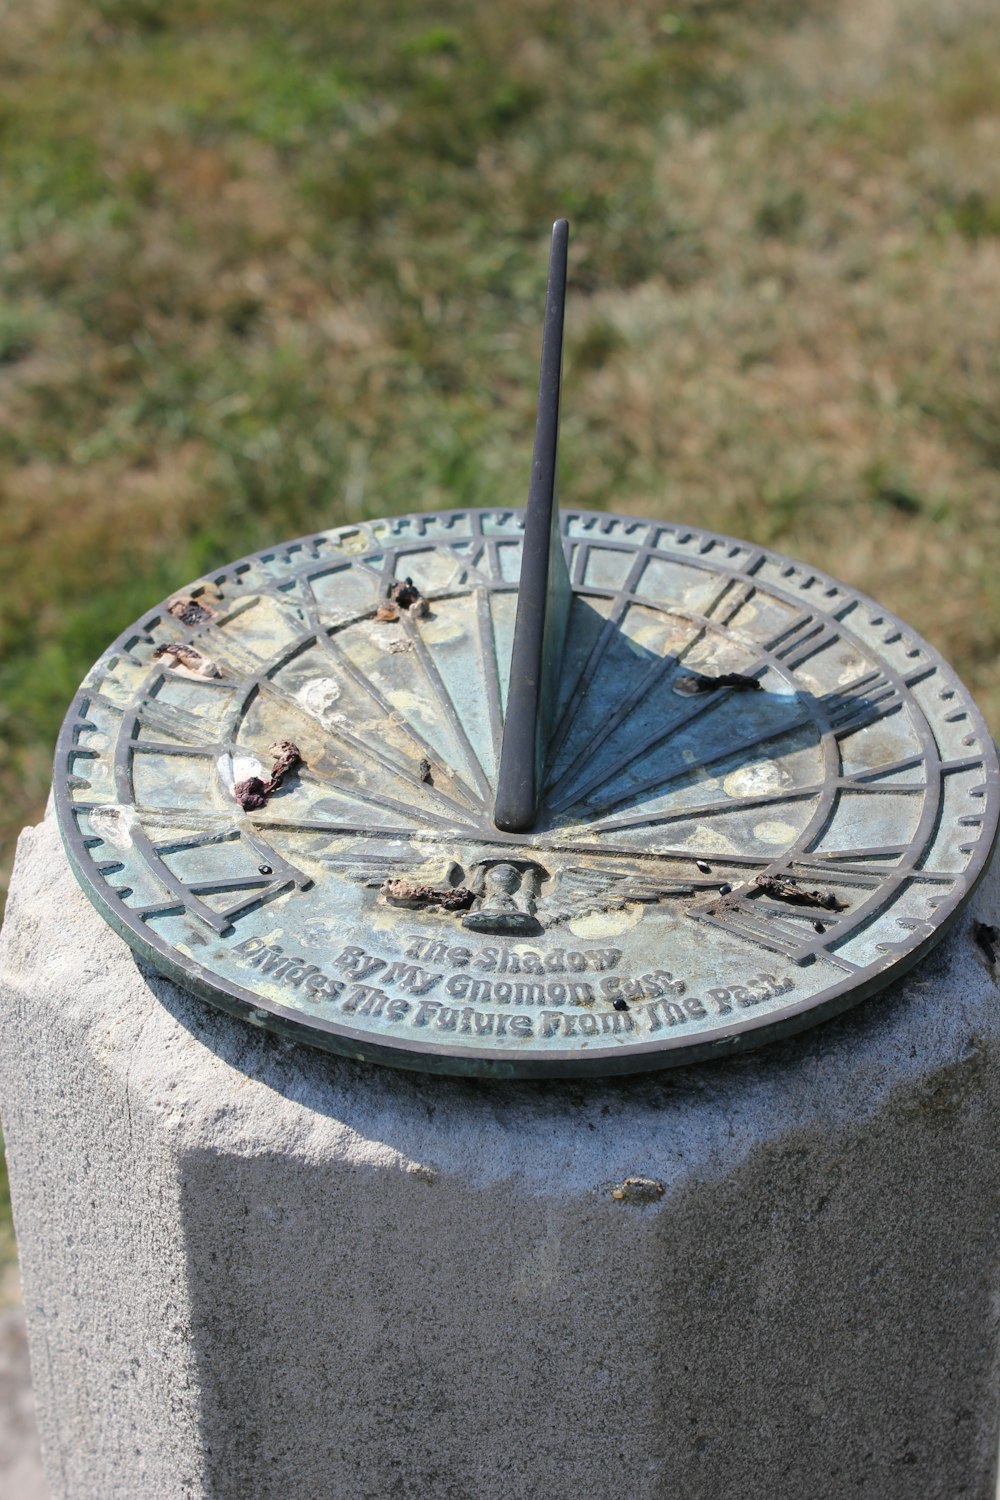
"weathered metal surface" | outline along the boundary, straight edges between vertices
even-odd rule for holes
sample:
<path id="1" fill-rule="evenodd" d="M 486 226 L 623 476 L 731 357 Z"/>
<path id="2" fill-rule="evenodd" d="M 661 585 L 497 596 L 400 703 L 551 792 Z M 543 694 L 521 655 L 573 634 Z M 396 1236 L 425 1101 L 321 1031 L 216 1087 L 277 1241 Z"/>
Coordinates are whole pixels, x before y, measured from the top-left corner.
<path id="1" fill-rule="evenodd" d="M 902 973 L 938 940 L 984 870 L 997 830 L 998 771 L 994 747 L 973 702 L 939 655 L 878 605 L 826 576 L 743 542 L 628 518 L 570 512 L 562 521 L 573 592 L 557 712 L 537 821 L 527 834 L 499 832 L 493 814 L 523 532 L 520 511 L 425 514 L 329 532 L 247 558 L 197 584 L 126 631 L 90 672 L 61 732 L 55 794 L 66 847 L 87 893 L 136 950 L 190 989 L 249 1020 L 348 1055 L 440 1072 L 518 1076 L 628 1072 L 714 1055 L 793 1031 L 847 1007 Z M 267 789 L 279 742 L 291 742 L 302 758 Z M 233 788 L 257 776 L 264 805 L 244 812 Z"/>

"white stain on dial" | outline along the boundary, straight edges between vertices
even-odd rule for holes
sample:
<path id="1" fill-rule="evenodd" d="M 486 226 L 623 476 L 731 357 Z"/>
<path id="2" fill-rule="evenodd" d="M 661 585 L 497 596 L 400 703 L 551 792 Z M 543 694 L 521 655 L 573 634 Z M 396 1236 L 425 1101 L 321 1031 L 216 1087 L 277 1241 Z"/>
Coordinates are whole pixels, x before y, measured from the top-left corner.
<path id="1" fill-rule="evenodd" d="M 129 808 L 107 805 L 92 808 L 88 814 L 88 820 L 91 831 L 114 848 L 124 850 L 131 848 L 133 842 L 131 830 L 134 822 L 134 811 Z"/>
<path id="2" fill-rule="evenodd" d="M 341 688 L 335 679 L 328 677 L 318 677 L 305 684 L 295 696 L 306 712 L 323 723 L 335 722 L 343 716 L 336 713 L 334 706 L 341 696 Z"/>
<path id="3" fill-rule="evenodd" d="M 223 784 L 231 791 L 238 782 L 254 777 L 267 780 L 270 774 L 270 770 L 265 768 L 259 759 L 253 756 L 222 754 L 217 763 L 218 774 Z"/>
<path id="4" fill-rule="evenodd" d="M 766 820 L 754 825 L 753 832 L 755 838 L 762 843 L 784 846 L 793 841 L 799 831 L 794 825 L 778 820 Z"/>

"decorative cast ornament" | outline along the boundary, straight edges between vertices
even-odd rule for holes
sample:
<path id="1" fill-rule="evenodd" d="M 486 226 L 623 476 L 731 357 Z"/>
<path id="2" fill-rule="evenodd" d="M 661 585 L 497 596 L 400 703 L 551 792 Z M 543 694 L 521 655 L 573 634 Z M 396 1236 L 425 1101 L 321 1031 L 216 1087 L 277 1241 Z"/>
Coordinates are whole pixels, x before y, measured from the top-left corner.
<path id="1" fill-rule="evenodd" d="M 54 790 L 64 841 L 83 888 L 119 933 L 161 972 L 237 1016 L 345 1055 L 431 1071 L 513 1077 L 622 1073 L 685 1062 L 761 1043 L 839 1012 L 902 974 L 941 937 L 985 870 L 997 831 L 998 769 L 993 743 L 969 695 L 937 653 L 881 607 L 842 584 L 760 547 L 680 526 L 557 509 L 553 495 L 566 231 L 557 225 L 546 320 L 539 425 L 528 510 L 459 511 L 389 519 L 314 535 L 236 562 L 147 614 L 103 655 L 84 681 L 59 737 Z"/>

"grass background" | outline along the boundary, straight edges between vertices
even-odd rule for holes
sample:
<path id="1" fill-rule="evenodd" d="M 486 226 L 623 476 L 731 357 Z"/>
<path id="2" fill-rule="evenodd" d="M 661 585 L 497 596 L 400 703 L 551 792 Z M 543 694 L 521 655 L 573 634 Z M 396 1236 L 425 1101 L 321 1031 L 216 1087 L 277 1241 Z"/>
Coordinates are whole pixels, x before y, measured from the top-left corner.
<path id="1" fill-rule="evenodd" d="M 55 730 L 84 671 L 113 636 L 152 602 L 214 565 L 281 537 L 366 516 L 441 506 L 521 504 L 526 491 L 549 223 L 563 213 L 573 224 L 560 491 L 565 503 L 675 518 L 777 545 L 877 595 L 953 660 L 1000 731 L 998 539 L 1000 440 L 1000 49 L 994 0 L 583 0 L 367 0 L 41 0 L 3 8 L 0 109 L 0 882 L 8 873 L 16 831 L 43 809 Z M 12 1260 L 9 1220 L 0 1206 L 0 1260 Z"/>

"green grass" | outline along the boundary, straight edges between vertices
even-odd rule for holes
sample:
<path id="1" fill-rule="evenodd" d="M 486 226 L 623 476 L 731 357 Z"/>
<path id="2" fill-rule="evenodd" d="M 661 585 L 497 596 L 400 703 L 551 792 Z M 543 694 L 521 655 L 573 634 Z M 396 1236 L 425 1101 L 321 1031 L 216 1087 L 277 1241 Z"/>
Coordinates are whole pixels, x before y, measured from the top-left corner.
<path id="1" fill-rule="evenodd" d="M 54 733 L 79 678 L 104 645 L 151 601 L 213 565 L 281 536 L 383 512 L 522 501 L 526 488 L 549 222 L 565 212 L 573 227 L 561 491 L 565 502 L 677 518 L 753 537 L 801 555 L 875 594 L 915 624 L 956 663 L 1000 731 L 1000 591 L 995 584 L 1000 452 L 1000 47 L 989 0 L 848 0 L 606 5 L 595 0 L 347 4 L 345 0 L 64 0 L 7 16 L 0 78 L 0 879 L 8 869 L 16 829 L 42 811 Z"/>

